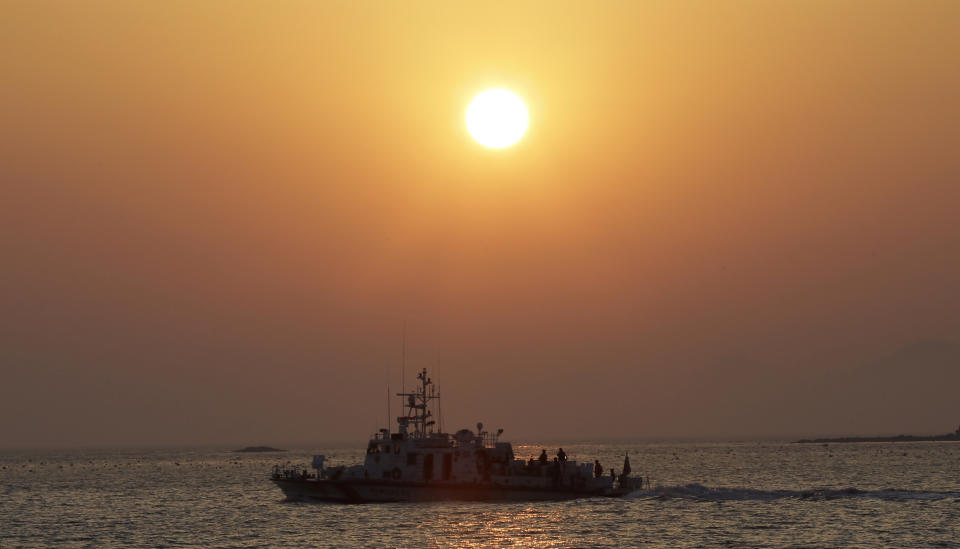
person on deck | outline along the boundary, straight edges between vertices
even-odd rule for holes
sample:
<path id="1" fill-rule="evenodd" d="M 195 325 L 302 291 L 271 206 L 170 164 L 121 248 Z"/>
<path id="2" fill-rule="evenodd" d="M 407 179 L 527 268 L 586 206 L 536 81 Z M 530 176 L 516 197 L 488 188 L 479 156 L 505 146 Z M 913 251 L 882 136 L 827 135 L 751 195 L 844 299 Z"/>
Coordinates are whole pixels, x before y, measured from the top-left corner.
<path id="1" fill-rule="evenodd" d="M 546 465 L 548 462 L 548 457 L 545 449 L 542 449 L 542 452 L 539 457 L 539 461 L 541 465 Z"/>
<path id="2" fill-rule="evenodd" d="M 557 454 L 558 459 L 561 463 L 565 463 L 567 460 L 567 456 L 561 446 L 558 451 Z"/>
<path id="3" fill-rule="evenodd" d="M 603 474 L 603 469 L 599 461 L 600 460 L 595 460 L 594 472 L 595 478 L 600 478 Z"/>

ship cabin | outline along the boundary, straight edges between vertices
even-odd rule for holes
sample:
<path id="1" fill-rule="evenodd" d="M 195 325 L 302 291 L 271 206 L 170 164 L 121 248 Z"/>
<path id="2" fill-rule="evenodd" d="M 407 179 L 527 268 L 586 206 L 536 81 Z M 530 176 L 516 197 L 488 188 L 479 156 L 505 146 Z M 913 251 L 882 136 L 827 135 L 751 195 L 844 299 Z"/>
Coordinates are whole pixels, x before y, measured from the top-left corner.
<path id="1" fill-rule="evenodd" d="M 474 482 L 489 481 L 491 474 L 503 474 L 514 460 L 511 443 L 492 441 L 486 433 L 478 429 L 478 435 L 467 429 L 460 430 L 454 435 L 436 432 L 422 437 L 415 437 L 406 432 L 391 433 L 383 429 L 369 441 L 363 468 L 364 478 L 402 481 L 429 482 L 433 481 Z"/>

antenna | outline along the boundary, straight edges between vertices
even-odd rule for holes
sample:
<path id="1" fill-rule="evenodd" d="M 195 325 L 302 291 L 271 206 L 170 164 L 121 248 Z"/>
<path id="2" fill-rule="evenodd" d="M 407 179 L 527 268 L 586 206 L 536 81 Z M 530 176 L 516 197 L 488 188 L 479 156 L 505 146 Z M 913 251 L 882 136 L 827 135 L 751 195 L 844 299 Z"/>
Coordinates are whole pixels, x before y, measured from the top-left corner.
<path id="1" fill-rule="evenodd" d="M 384 371 L 386 391 L 387 419 L 386 427 L 389 434 L 391 427 L 391 415 L 390 392 L 389 367 L 389 362 L 385 360 L 384 367 Z"/>
<path id="2" fill-rule="evenodd" d="M 444 433 L 443 426 L 442 406 L 441 403 L 442 401 L 440 397 L 441 396 L 439 382 L 440 360 L 440 351 L 438 347 L 436 355 L 436 364 L 435 377 L 437 378 L 437 382 L 436 386 L 437 392 L 436 394 L 437 398 L 438 425 L 440 433 Z"/>
<path id="3" fill-rule="evenodd" d="M 405 394 L 405 367 L 406 345 L 406 319 L 403 323 L 402 334 L 402 361 L 401 384 L 401 392 Z"/>

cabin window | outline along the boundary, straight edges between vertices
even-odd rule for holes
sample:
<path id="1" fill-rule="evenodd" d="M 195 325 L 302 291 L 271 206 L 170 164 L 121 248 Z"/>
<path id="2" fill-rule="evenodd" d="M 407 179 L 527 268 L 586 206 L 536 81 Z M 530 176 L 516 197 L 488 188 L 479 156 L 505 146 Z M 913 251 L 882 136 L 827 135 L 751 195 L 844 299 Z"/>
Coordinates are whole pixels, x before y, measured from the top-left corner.
<path id="1" fill-rule="evenodd" d="M 434 454 L 430 453 L 426 454 L 424 459 L 423 474 L 424 480 L 432 480 L 433 476 Z"/>
<path id="2" fill-rule="evenodd" d="M 381 446 L 377 443 L 371 441 L 368 446 L 367 454 L 377 454 L 381 453 Z"/>
<path id="3" fill-rule="evenodd" d="M 385 453 L 389 453 L 390 451 L 390 445 L 385 445 L 383 451 Z"/>
<path id="4" fill-rule="evenodd" d="M 418 454 L 412 452 L 407 454 L 407 465 L 411 466 L 415 466 L 417 464 L 417 460 Z"/>
<path id="5" fill-rule="evenodd" d="M 443 480 L 448 480 L 451 478 L 452 466 L 452 460 L 453 456 L 449 453 L 443 454 L 442 477 Z"/>

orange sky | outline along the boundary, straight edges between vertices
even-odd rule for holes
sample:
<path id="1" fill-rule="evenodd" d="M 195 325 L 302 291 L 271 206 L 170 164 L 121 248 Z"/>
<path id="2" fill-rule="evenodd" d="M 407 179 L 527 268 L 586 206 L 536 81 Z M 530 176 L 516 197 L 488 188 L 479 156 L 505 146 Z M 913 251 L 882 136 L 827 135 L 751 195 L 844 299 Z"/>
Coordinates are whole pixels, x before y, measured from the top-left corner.
<path id="1" fill-rule="evenodd" d="M 409 370 L 439 363 L 448 426 L 498 425 L 510 436 L 708 437 L 953 430 L 960 414 L 954 389 L 960 381 L 960 154 L 960 4 L 951 1 L 518 3 L 230 2 L 0 2 L 0 370 L 1 446 L 355 440 L 384 423 L 383 383 L 399 384 L 400 325 L 409 323 Z M 462 115 L 471 96 L 488 87 L 508 87 L 526 100 L 532 121 L 525 139 L 505 151 L 486 151 L 467 136 Z M 845 400 L 836 388 L 863 387 L 865 378 L 883 386 Z"/>

